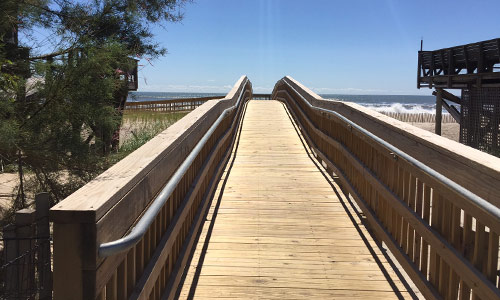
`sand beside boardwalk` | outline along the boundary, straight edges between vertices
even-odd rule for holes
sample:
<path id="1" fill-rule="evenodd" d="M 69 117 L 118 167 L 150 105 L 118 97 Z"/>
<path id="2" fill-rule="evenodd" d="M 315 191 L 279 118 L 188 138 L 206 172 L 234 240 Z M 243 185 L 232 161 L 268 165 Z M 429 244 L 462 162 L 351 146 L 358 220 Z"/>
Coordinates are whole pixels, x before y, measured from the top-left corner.
<path id="1" fill-rule="evenodd" d="M 460 125 L 457 123 L 442 123 L 442 132 L 441 136 L 457 142 L 459 142 Z M 407 122 L 410 124 L 417 127 L 431 132 L 434 133 L 435 128 L 435 124 L 433 123 L 427 123 Z"/>
<path id="2" fill-rule="evenodd" d="M 0 173 L 0 218 L 2 217 L 3 211 L 10 208 L 12 201 L 13 197 L 13 193 L 15 193 L 15 189 L 18 183 L 18 178 L 19 178 L 17 173 Z"/>

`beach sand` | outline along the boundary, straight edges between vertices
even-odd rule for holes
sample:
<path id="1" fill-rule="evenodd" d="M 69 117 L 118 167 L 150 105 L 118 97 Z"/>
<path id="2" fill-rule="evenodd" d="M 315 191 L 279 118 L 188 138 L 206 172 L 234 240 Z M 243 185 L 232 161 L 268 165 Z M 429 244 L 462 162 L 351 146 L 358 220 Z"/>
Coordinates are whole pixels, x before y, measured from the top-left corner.
<path id="1" fill-rule="evenodd" d="M 19 181 L 18 178 L 19 178 L 17 173 L 1 173 L 0 176 L 0 219 L 3 215 L 3 212 L 11 207 L 12 200 L 14 196 L 15 189 Z"/>
<path id="2" fill-rule="evenodd" d="M 442 126 L 442 132 L 441 136 L 457 142 L 459 142 L 459 138 L 460 126 L 458 123 L 442 123 L 441 128 Z M 407 122 L 410 124 L 417 127 L 431 132 L 434 133 L 435 124 L 430 122 L 423 123 L 415 122 Z"/>

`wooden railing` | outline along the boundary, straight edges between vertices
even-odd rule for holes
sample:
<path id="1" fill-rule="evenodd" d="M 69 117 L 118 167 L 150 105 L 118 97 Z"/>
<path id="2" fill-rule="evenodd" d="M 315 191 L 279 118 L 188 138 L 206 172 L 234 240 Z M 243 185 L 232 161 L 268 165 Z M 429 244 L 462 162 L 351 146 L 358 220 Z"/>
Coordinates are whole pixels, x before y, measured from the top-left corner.
<path id="1" fill-rule="evenodd" d="M 209 97 L 190 98 L 180 99 L 163 100 L 153 101 L 127 102 L 125 106 L 125 111 L 144 111 L 167 112 L 186 111 L 190 111 L 196 109 L 197 107 L 210 100 L 222 99 L 225 96 L 213 96 Z"/>
<path id="2" fill-rule="evenodd" d="M 273 92 L 273 98 L 283 101 L 292 113 L 306 139 L 318 157 L 327 167 L 327 171 L 338 176 L 343 190 L 354 198 L 379 240 L 384 242 L 426 298 L 463 299 L 500 299 L 498 271 L 499 236 L 500 230 L 500 159 L 437 136 L 353 104 L 324 100 L 288 76 L 277 83 Z"/>
<path id="3" fill-rule="evenodd" d="M 253 98 L 251 99 L 260 100 L 271 100 L 272 98 L 271 99 L 271 94 L 253 94 Z"/>
<path id="4" fill-rule="evenodd" d="M 54 299 L 122 299 L 129 298 L 149 299 L 172 298 L 182 274 L 196 234 L 218 179 L 229 156 L 245 103 L 252 95 L 251 84 L 244 75 L 224 99 L 208 101 L 60 203 L 51 209 L 50 216 L 53 226 L 54 254 Z M 206 140 L 199 152 L 181 175 L 181 179 L 156 216 L 140 241 L 127 251 L 105 257 L 99 255 L 100 245 L 121 238 L 131 232 L 149 207 L 153 207 L 172 178 L 180 176 L 178 171 L 199 147 L 202 140 Z"/>

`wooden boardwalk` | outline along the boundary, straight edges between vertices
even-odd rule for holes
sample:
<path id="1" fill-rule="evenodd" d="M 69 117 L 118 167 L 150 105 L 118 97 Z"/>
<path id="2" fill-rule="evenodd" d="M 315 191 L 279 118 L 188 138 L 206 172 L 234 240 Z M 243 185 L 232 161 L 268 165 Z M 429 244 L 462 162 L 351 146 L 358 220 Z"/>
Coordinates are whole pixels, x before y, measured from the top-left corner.
<path id="1" fill-rule="evenodd" d="M 238 146 L 234 150 L 233 155 L 221 180 L 203 228 L 180 293 L 180 299 L 235 298 L 249 299 L 358 298 L 380 299 L 411 298 L 410 294 L 369 234 L 350 204 L 336 192 L 340 190 L 330 177 L 325 177 L 307 153 L 283 105 L 277 101 L 250 101 L 247 107 Z"/>

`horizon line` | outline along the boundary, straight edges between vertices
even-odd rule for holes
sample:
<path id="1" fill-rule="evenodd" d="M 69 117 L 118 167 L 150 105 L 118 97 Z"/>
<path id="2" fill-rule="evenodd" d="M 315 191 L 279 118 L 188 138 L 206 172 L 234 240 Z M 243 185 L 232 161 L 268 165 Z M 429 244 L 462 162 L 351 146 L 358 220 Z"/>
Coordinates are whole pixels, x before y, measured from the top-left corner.
<path id="1" fill-rule="evenodd" d="M 429 96 L 434 97 L 433 95 L 413 94 L 396 94 L 386 93 L 388 94 L 376 93 L 371 94 L 367 93 L 360 94 L 342 93 L 316 93 L 319 95 L 339 95 L 346 96 L 344 95 L 351 96 Z M 174 93 L 197 94 L 216 94 L 225 95 L 230 91 L 226 92 L 222 92 L 194 91 L 130 91 L 130 93 Z M 255 92 L 255 94 L 270 94 L 273 92 Z"/>

